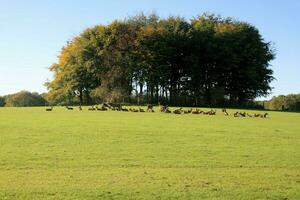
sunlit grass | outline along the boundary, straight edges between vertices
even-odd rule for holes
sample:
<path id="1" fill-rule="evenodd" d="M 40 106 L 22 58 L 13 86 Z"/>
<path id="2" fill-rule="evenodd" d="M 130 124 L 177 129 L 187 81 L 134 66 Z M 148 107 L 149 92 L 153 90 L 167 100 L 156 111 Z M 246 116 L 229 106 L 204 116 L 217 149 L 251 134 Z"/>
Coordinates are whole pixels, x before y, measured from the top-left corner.
<path id="1" fill-rule="evenodd" d="M 56 108 L 51 112 L 45 112 L 44 108 L 0 108 L 0 199 L 205 199 L 300 199 L 300 114 L 292 113 L 269 112 L 270 117 L 266 119 L 256 118 L 237 118 L 223 116 L 219 109 L 216 116 L 192 115 L 180 115 L 155 113 L 98 112 L 87 111 L 87 107 L 81 112 L 76 109 L 68 112 L 65 108 Z M 234 110 L 229 110 L 229 114 L 233 114 Z M 246 111 L 252 113 L 257 111 Z"/>

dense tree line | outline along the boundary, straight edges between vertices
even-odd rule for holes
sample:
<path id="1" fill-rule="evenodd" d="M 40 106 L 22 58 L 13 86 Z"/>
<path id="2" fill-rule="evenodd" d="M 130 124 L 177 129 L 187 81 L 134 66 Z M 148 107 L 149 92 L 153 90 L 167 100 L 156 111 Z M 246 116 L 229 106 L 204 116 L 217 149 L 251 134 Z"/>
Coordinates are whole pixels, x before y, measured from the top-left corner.
<path id="1" fill-rule="evenodd" d="M 47 102 L 43 96 L 35 92 L 32 93 L 27 91 L 21 91 L 16 93 L 7 95 L 2 97 L 0 97 L 0 106 L 13 107 L 20 107 L 39 106 L 44 106 L 48 103 Z"/>
<path id="2" fill-rule="evenodd" d="M 180 17 L 171 16 L 166 19 L 161 19 L 155 15 L 146 16 L 142 14 L 123 20 L 117 20 L 105 26 L 99 25 L 88 29 L 67 43 L 63 48 L 58 58 L 58 62 L 52 65 L 50 69 L 54 74 L 54 79 L 46 84 L 49 90 L 47 99 L 54 104 L 63 102 L 88 104 L 106 101 L 113 102 L 152 103 L 167 103 L 171 105 L 207 105 L 244 104 L 258 97 L 267 95 L 271 89 L 269 84 L 273 79 L 273 72 L 270 68 L 270 63 L 274 58 L 274 52 L 269 42 L 264 40 L 257 29 L 248 23 L 206 14 L 196 17 L 188 21 Z"/>
<path id="3" fill-rule="evenodd" d="M 262 102 L 263 103 L 265 108 L 268 109 L 273 110 L 292 111 L 300 111 L 300 94 L 292 94 L 288 95 L 284 95 L 274 96 L 271 100 Z"/>
<path id="4" fill-rule="evenodd" d="M 0 95 L 0 107 L 3 107 L 5 105 L 5 101 L 4 97 L 1 97 Z"/>

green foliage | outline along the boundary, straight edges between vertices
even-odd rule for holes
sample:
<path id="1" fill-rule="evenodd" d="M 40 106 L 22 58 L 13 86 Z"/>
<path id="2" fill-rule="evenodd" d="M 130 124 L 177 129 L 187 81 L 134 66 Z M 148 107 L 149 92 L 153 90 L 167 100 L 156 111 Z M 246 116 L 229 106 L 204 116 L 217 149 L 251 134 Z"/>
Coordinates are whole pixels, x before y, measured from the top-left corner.
<path id="1" fill-rule="evenodd" d="M 266 119 L 254 118 L 243 118 L 225 117 L 219 109 L 216 116 L 192 115 L 180 115 L 156 113 L 96 112 L 87 111 L 87 107 L 83 107 L 83 111 L 69 111 L 64 108 L 54 107 L 53 112 L 45 112 L 45 108 L 0 108 L 0 199 L 28 200 L 35 199 L 51 200 L 56 199 L 122 199 L 207 199 L 226 200 L 281 199 L 300 199 L 300 186 L 299 182 L 300 168 L 300 113 L 269 112 L 270 116 Z M 231 115 L 237 110 L 227 110 Z M 251 114 L 259 112 L 247 110 Z"/>
<path id="2" fill-rule="evenodd" d="M 276 110 L 291 111 L 300 111 L 300 94 L 291 94 L 286 96 L 282 95 L 273 97 L 270 101 L 266 101 L 264 102 L 265 106 L 265 108 L 272 110 Z"/>
<path id="3" fill-rule="evenodd" d="M 0 107 L 3 107 L 5 104 L 5 98 L 0 96 Z"/>
<path id="4" fill-rule="evenodd" d="M 5 106 L 10 107 L 21 107 L 38 106 L 43 106 L 47 103 L 45 99 L 40 95 L 37 93 L 31 93 L 27 91 L 22 91 L 17 93 L 8 95 L 4 97 L 5 101 Z"/>
<path id="5" fill-rule="evenodd" d="M 222 18 L 205 14 L 188 21 L 180 17 L 172 16 L 165 19 L 161 19 L 155 15 L 146 16 L 142 14 L 120 21 L 114 21 L 110 24 L 105 26 L 97 26 L 88 29 L 68 43 L 62 50 L 57 64 L 52 65 L 50 70 L 54 72 L 54 80 L 46 84 L 49 90 L 48 99 L 54 102 L 73 102 L 77 96 L 81 104 L 88 104 L 94 101 L 98 102 L 105 101 L 129 101 L 134 97 L 153 103 L 164 101 L 174 105 L 183 103 L 191 105 L 203 104 L 207 105 L 244 104 L 258 97 L 268 95 L 271 89 L 270 83 L 273 79 L 273 72 L 269 66 L 270 61 L 274 59 L 274 51 L 269 43 L 264 41 L 258 30 L 253 26 L 245 22 L 236 21 L 230 18 Z"/>

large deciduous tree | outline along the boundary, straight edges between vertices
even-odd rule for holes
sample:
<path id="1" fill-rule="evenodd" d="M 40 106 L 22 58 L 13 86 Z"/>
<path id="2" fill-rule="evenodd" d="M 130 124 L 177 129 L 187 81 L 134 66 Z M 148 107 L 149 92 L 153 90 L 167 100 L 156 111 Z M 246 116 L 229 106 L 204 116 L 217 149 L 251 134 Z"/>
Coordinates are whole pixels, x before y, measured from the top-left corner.
<path id="1" fill-rule="evenodd" d="M 161 19 L 154 14 L 148 16 L 142 14 L 120 21 L 115 21 L 105 26 L 97 26 L 87 29 L 80 35 L 69 42 L 62 50 L 57 63 L 52 65 L 50 70 L 54 72 L 54 79 L 47 83 L 49 91 L 48 97 L 55 102 L 72 102 L 76 97 L 81 104 L 102 101 L 133 101 L 153 103 L 164 102 L 175 105 L 183 104 L 192 105 L 220 105 L 225 103 L 236 104 L 243 104 L 260 96 L 266 95 L 271 91 L 270 83 L 273 79 L 273 72 L 270 68 L 270 61 L 274 59 L 274 52 L 270 43 L 264 41 L 258 30 L 253 26 L 245 22 L 205 14 L 188 21 L 180 17 L 170 17 L 166 19 Z"/>

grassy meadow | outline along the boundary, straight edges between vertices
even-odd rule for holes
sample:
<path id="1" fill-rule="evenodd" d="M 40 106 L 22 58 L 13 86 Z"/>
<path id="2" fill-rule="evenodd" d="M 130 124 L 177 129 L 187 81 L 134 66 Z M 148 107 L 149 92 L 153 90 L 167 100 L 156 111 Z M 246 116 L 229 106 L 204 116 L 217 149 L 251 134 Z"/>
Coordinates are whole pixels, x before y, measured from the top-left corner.
<path id="1" fill-rule="evenodd" d="M 0 108 L 0 199 L 56 199 L 191 199 L 300 199 L 300 114 L 294 113 L 269 112 L 269 117 L 265 119 L 257 118 L 237 118 L 224 116 L 219 109 L 216 116 L 192 115 L 193 114 L 180 115 L 157 113 L 131 113 L 112 111 L 105 112 L 89 111 L 85 107 L 83 112 L 77 110 L 69 111 L 62 107 L 55 107 L 52 112 L 45 112 L 45 108 Z M 232 115 L 234 110 L 227 110 Z M 246 111 L 253 114 L 257 111 Z"/>

